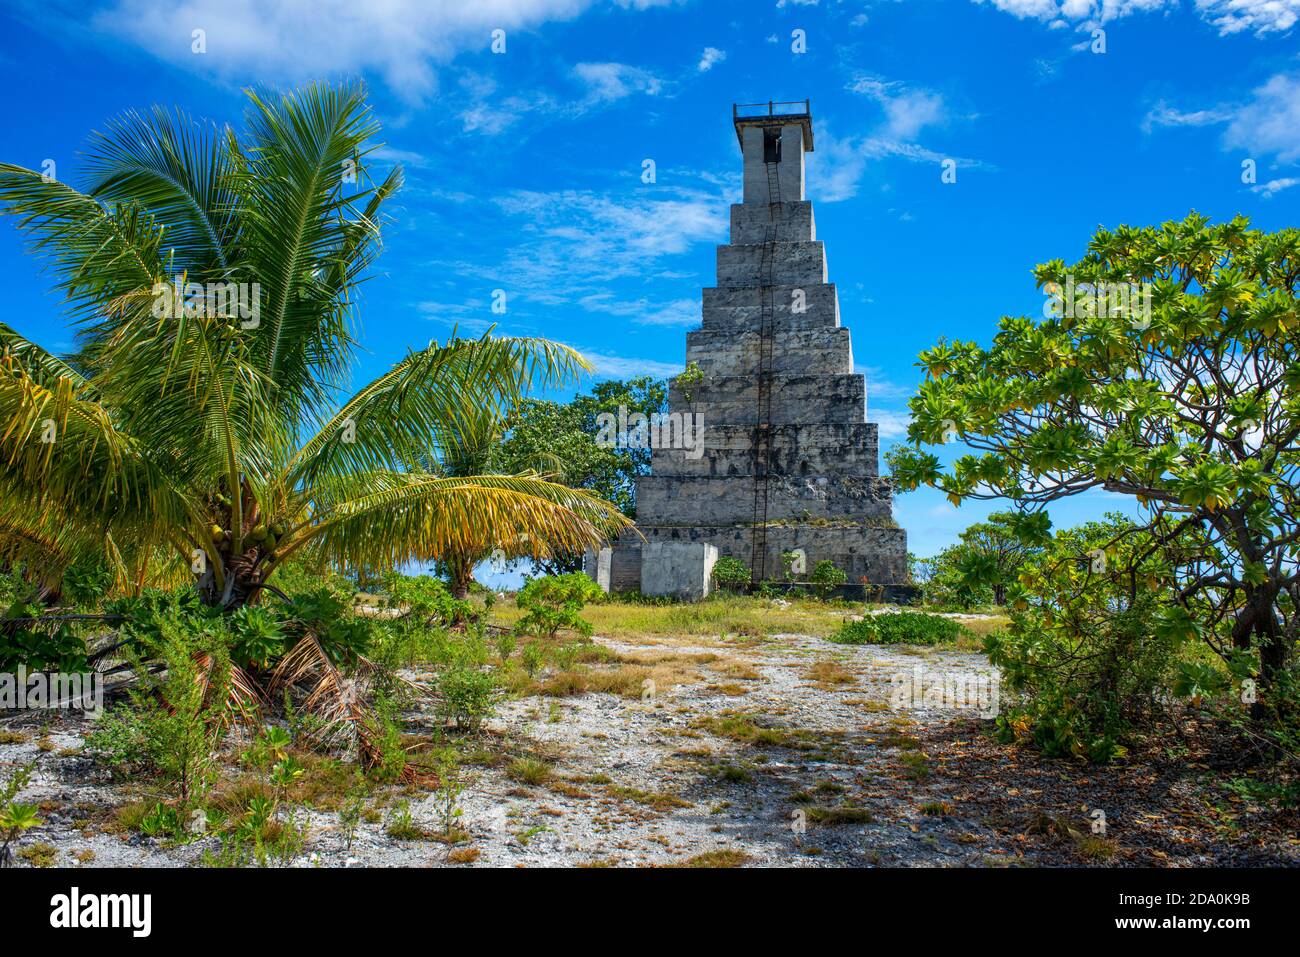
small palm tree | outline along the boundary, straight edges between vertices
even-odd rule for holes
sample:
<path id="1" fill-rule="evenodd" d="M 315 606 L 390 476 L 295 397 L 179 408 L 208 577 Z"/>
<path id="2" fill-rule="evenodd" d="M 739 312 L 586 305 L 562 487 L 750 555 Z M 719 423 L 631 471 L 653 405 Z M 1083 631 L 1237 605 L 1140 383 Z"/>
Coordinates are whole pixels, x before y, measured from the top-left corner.
<path id="1" fill-rule="evenodd" d="M 531 474 L 477 475 L 437 467 L 468 425 L 486 414 L 499 418 L 530 389 L 571 381 L 587 364 L 569 348 L 541 339 L 456 337 L 413 352 L 348 398 L 344 390 L 356 347 L 352 322 L 359 287 L 380 249 L 381 209 L 401 184 L 400 168 L 376 183 L 365 164 L 377 128 L 359 87 L 314 85 L 271 100 L 251 93 L 244 137 L 163 110 L 125 115 L 92 141 L 85 192 L 18 166 L 0 164 L 0 212 L 12 214 L 56 275 L 78 330 L 78 351 L 59 357 L 0 324 L 0 557 L 55 576 L 83 555 L 104 555 L 125 591 L 196 578 L 207 603 L 231 610 L 254 601 L 288 559 L 364 573 L 479 547 L 486 530 L 494 541 L 528 542 L 532 555 L 595 545 L 627 524 L 612 506 L 590 495 Z"/>

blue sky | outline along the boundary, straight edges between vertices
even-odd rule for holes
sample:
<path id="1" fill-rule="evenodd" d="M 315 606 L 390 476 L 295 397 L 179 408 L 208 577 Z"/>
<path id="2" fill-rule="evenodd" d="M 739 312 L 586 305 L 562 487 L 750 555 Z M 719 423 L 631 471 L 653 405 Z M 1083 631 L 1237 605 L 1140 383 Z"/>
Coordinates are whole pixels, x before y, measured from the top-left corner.
<path id="1" fill-rule="evenodd" d="M 11 94 L 0 130 L 0 159 L 35 168 L 53 158 L 59 177 L 77 183 L 78 153 L 89 133 L 123 110 L 162 103 L 238 126 L 248 85 L 284 86 L 319 77 L 363 77 L 385 129 L 378 163 L 403 163 L 408 185 L 394 205 L 379 275 L 367 286 L 360 313 L 366 346 L 358 382 L 452 327 L 550 336 L 583 349 L 604 378 L 680 370 L 686 330 L 699 322 L 700 287 L 713 284 L 714 246 L 727 240 L 728 203 L 740 201 L 740 162 L 729 113 L 733 102 L 811 99 L 817 148 L 808 161 L 808 187 L 858 364 L 868 375 L 868 417 L 880 422 L 885 448 L 901 435 L 918 352 L 943 337 L 988 340 L 1002 314 L 1042 314 L 1030 269 L 1040 261 L 1078 258 L 1097 225 L 1157 223 L 1195 209 L 1218 220 L 1243 212 L 1265 230 L 1296 224 L 1300 184 L 1300 0 L 678 0 L 476 0 L 370 3 L 345 0 L 119 0 L 103 4 L 9 1 L 0 13 L 0 77 Z M 49 347 L 68 348 L 72 341 L 58 299 L 8 223 L 0 227 L 0 259 L 9 323 Z M 952 509 L 935 494 L 900 496 L 895 510 L 917 554 L 934 553 L 989 508 Z M 1060 525 L 1123 503 L 1102 494 L 1052 510 Z M 506 315 L 489 310 L 494 289 L 507 290 Z M 957 183 L 940 182 L 944 159 L 957 161 Z M 645 159 L 655 161 L 656 183 L 641 182 Z M 491 51 L 493 30 L 504 30 L 505 52 Z M 206 52 L 193 53 L 194 30 L 203 30 Z M 1255 163 L 1256 182 L 1242 182 L 1245 160 Z"/>

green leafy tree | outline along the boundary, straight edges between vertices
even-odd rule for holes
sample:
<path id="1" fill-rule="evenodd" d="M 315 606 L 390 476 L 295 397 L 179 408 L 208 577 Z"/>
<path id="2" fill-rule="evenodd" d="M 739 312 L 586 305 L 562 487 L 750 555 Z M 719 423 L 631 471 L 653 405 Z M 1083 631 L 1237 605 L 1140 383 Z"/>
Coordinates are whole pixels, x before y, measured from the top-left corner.
<path id="1" fill-rule="evenodd" d="M 1044 318 L 1004 318 L 992 343 L 942 342 L 919 357 L 929 376 L 910 403 L 909 442 L 889 456 L 895 481 L 904 490 L 926 485 L 945 491 L 951 501 L 1004 497 L 1028 512 L 1093 489 L 1127 496 L 1143 510 L 1144 541 L 1171 566 L 1171 587 L 1156 612 L 1159 620 L 1205 638 L 1222 657 L 1247 648 L 1258 654 L 1267 681 L 1281 672 L 1291 658 L 1300 626 L 1297 503 L 1300 372 L 1297 279 L 1300 274 L 1300 229 L 1270 233 L 1251 229 L 1243 216 L 1217 226 L 1197 214 L 1153 227 L 1099 230 L 1084 258 L 1070 267 L 1058 260 L 1037 267 L 1036 278 L 1048 296 Z M 956 437 L 971 449 L 946 467 L 925 448 Z"/>
<path id="2" fill-rule="evenodd" d="M 663 381 L 644 376 L 626 380 L 609 380 L 596 383 L 588 394 L 579 394 L 568 404 L 528 398 L 519 403 L 507 418 L 504 437 L 489 460 L 493 471 L 516 473 L 538 468 L 553 480 L 590 493 L 610 503 L 624 515 L 634 519 L 636 478 L 649 473 L 651 450 L 638 448 L 607 448 L 597 444 L 601 414 L 619 415 L 620 407 L 648 416 L 667 409 L 667 387 Z M 537 565 L 546 574 L 561 574 L 581 569 L 581 550 L 556 550 L 539 558 Z"/>
<path id="3" fill-rule="evenodd" d="M 946 548 L 933 558 L 926 561 L 925 584 L 927 599 L 938 604 L 956 604 L 966 608 L 990 602 L 999 605 L 1006 605 L 1007 592 L 1027 560 L 1037 551 L 1048 536 L 1049 521 L 1046 513 L 996 512 L 983 522 L 973 524 L 960 534 L 958 543 Z"/>

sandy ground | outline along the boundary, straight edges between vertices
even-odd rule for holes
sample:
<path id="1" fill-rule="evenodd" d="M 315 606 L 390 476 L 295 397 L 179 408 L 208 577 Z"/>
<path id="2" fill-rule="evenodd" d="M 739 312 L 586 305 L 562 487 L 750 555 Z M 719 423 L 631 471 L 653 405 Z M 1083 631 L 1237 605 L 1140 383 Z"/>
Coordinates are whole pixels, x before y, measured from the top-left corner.
<path id="1" fill-rule="evenodd" d="M 655 689 L 640 700 L 602 693 L 508 701 L 483 731 L 484 741 L 507 741 L 552 763 L 550 779 L 533 787 L 510 778 L 505 765 L 467 768 L 468 785 L 459 801 L 465 839 L 453 847 L 478 851 L 474 866 L 670 865 L 706 855 L 752 866 L 973 866 L 1062 863 L 1061 841 L 1047 836 L 1026 840 L 1042 791 L 1021 795 L 1017 780 L 1000 780 L 1001 753 L 963 770 L 963 748 L 992 746 L 973 707 L 986 702 L 903 693 L 900 681 L 945 682 L 950 689 L 987 688 L 992 669 L 981 655 L 948 650 L 835 645 L 811 636 L 783 635 L 758 644 L 672 639 L 630 644 L 596 639 L 622 655 L 667 655 L 692 661 L 689 683 Z M 85 865 L 182 866 L 197 863 L 218 841 L 209 836 L 179 846 L 101 824 L 127 799 L 131 786 L 115 783 L 89 759 L 76 754 L 87 723 L 66 717 L 42 727 L 8 721 L 2 726 L 29 733 L 25 742 L 0 745 L 0 769 L 39 758 L 37 773 L 21 799 L 40 803 L 45 821 L 22 840 L 53 845 L 59 866 L 77 866 L 76 855 L 94 854 Z M 386 833 L 385 818 L 361 823 L 349 852 L 336 814 L 302 809 L 308 824 L 306 846 L 292 866 L 454 866 L 449 844 L 426 840 L 396 840 Z M 414 792 L 408 798 L 416 824 L 436 829 L 436 795 Z M 1085 835 L 1090 808 L 1066 793 L 1060 801 Z M 1185 863 L 1211 863 L 1214 858 L 1191 847 Z M 433 721 L 416 713 L 412 723 Z"/>

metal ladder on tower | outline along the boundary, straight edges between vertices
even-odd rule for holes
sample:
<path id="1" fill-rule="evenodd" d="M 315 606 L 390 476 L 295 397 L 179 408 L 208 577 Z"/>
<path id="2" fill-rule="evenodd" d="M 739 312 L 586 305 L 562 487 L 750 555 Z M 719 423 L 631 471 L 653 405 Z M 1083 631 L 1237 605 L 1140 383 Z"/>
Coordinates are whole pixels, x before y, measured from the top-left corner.
<path id="1" fill-rule="evenodd" d="M 766 565 L 768 504 L 773 440 L 771 417 L 775 309 L 774 305 L 773 276 L 778 227 L 778 208 L 781 202 L 778 163 L 765 163 L 768 182 L 769 224 L 766 228 L 759 274 L 760 321 L 757 381 L 756 385 L 757 401 L 755 430 L 753 442 L 754 470 L 753 526 L 751 548 L 751 585 L 756 586 L 762 581 Z"/>

